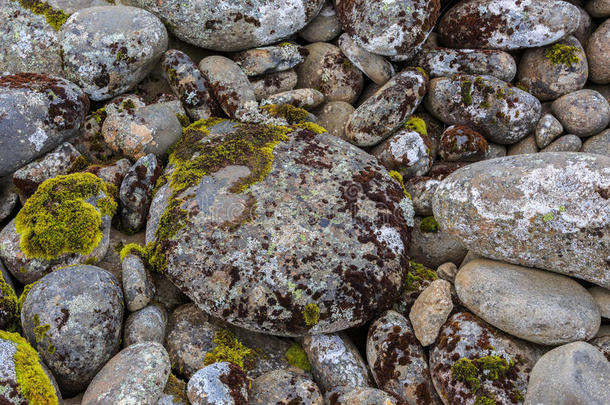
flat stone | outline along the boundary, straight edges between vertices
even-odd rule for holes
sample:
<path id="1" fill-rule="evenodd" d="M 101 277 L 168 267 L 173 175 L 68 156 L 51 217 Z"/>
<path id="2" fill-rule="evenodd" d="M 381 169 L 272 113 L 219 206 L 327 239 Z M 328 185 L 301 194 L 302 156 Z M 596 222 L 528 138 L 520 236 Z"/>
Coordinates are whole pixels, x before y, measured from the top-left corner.
<path id="1" fill-rule="evenodd" d="M 588 289 L 588 291 L 592 296 L 596 304 L 599 309 L 601 316 L 605 318 L 610 319 L 610 291 L 604 288 L 595 286 Z"/>
<path id="2" fill-rule="evenodd" d="M 249 393 L 249 404 L 255 405 L 284 404 L 296 403 L 304 405 L 323 405 L 324 403 L 322 395 L 317 385 L 311 380 L 293 371 L 285 370 L 275 370 L 264 374 L 253 381 Z"/>
<path id="3" fill-rule="evenodd" d="M 553 102 L 552 107 L 553 113 L 562 124 L 565 130 L 569 133 L 581 136 L 590 136 L 598 133 L 605 129 L 610 121 L 610 105 L 606 99 L 598 92 L 593 90 L 585 89 L 573 92 L 560 97 Z"/>
<path id="4" fill-rule="evenodd" d="M 586 52 L 589 65 L 589 78 L 592 82 L 600 84 L 610 84 L 610 58 L 608 50 L 608 45 L 610 38 L 610 22 L 606 19 L 592 34 L 587 42 L 586 48 Z"/>

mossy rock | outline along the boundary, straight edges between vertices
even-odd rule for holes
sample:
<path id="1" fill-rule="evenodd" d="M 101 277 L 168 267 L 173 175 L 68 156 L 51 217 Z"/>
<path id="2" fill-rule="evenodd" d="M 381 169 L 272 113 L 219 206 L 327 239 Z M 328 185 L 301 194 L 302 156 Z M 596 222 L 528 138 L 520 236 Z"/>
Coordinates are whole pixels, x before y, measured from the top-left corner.
<path id="1" fill-rule="evenodd" d="M 61 395 L 52 374 L 47 369 L 42 362 L 38 354 L 23 337 L 16 333 L 11 333 L 0 330 L 0 370 L 2 370 L 2 378 L 0 382 L 0 402 L 4 404 L 13 404 L 17 405 L 24 404 L 56 405 L 62 403 Z"/>
<path id="2" fill-rule="evenodd" d="M 340 330 L 365 322 L 380 308 L 389 305 L 397 297 L 404 279 L 410 227 L 412 223 L 412 206 L 401 187 L 373 157 L 341 140 L 326 133 L 318 134 L 308 129 L 239 123 L 234 121 L 212 119 L 197 122 L 186 128 L 182 139 L 174 148 L 165 174 L 168 180 L 155 194 L 147 224 L 148 260 L 151 267 L 163 271 L 205 312 L 247 329 L 273 334 L 295 336 Z"/>

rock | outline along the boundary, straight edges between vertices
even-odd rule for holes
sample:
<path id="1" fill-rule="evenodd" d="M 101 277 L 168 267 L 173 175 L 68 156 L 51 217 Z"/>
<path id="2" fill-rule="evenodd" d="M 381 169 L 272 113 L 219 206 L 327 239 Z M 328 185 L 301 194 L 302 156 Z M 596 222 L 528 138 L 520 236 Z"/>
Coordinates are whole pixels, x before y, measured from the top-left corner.
<path id="1" fill-rule="evenodd" d="M 422 45 L 433 28 L 439 15 L 440 9 L 440 2 L 436 0 L 429 1 L 419 0 L 385 3 L 381 2 L 368 2 L 364 0 L 356 0 L 352 1 L 335 1 L 336 11 L 344 29 L 356 43 L 368 51 L 375 54 L 394 57 L 399 60 L 404 60 L 412 56 L 415 50 Z"/>
<path id="2" fill-rule="evenodd" d="M 239 405 L 248 403 L 248 381 L 242 370 L 236 364 L 229 362 L 222 362 L 210 365 L 199 370 L 188 382 L 187 391 L 188 398 L 191 404 L 196 405 Z"/>
<path id="3" fill-rule="evenodd" d="M 545 148 L 539 152 L 578 152 L 582 146 L 582 142 L 580 138 L 575 135 L 569 134 L 560 137 Z"/>
<path id="4" fill-rule="evenodd" d="M 119 190 L 125 176 L 129 170 L 132 166 L 131 162 L 127 158 L 122 158 L 111 164 L 105 165 L 93 165 L 88 167 L 86 171 L 95 175 L 104 181 L 104 182 L 114 184 Z"/>
<path id="5" fill-rule="evenodd" d="M 589 0 L 586 2 L 585 9 L 591 16 L 599 18 L 602 17 L 610 17 L 610 3 L 606 0 Z"/>
<path id="6" fill-rule="evenodd" d="M 414 177 L 406 180 L 404 184 L 407 191 L 411 196 L 414 207 L 415 213 L 422 216 L 432 216 L 432 199 L 437 187 L 443 179 L 456 169 L 464 165 L 463 163 L 445 162 L 433 164 L 429 172 L 424 176 Z"/>
<path id="7" fill-rule="evenodd" d="M 487 142 L 483 136 L 477 132 L 466 126 L 460 125 L 452 125 L 446 128 L 442 135 L 439 145 L 439 154 L 442 159 L 448 161 L 476 161 L 484 159 L 489 151 L 489 147 Z"/>
<path id="8" fill-rule="evenodd" d="M 490 75 L 507 82 L 512 81 L 517 71 L 517 66 L 512 56 L 506 52 L 495 50 L 467 49 L 435 48 L 423 49 L 416 57 L 413 63 L 414 66 L 419 66 L 426 70 L 431 77 L 446 77 L 461 73 L 475 75 Z"/>
<path id="9" fill-rule="evenodd" d="M 610 121 L 610 104 L 600 93 L 593 90 L 584 89 L 567 94 L 559 98 L 553 102 L 552 107 L 553 113 L 562 124 L 565 130 L 569 133 L 581 136 L 590 136 L 598 133 L 605 129 Z"/>
<path id="10" fill-rule="evenodd" d="M 588 66 L 585 52 L 579 41 L 571 35 L 554 44 L 543 47 L 526 50 L 520 60 L 518 75 L 519 83 L 526 88 L 528 92 L 537 97 L 540 101 L 553 100 L 561 96 L 583 88 L 588 76 Z"/>
<path id="11" fill-rule="evenodd" d="M 0 257 L 13 276 L 23 284 L 30 284 L 50 272 L 69 265 L 96 262 L 103 258 L 108 248 L 111 219 L 116 209 L 116 203 L 104 183 L 97 177 L 89 173 L 77 173 L 65 176 L 60 176 L 47 180 L 40 185 L 34 195 L 30 197 L 17 216 L 0 231 Z"/>
<path id="12" fill-rule="evenodd" d="M 339 37 L 338 44 L 339 47 L 349 60 L 372 80 L 377 84 L 382 85 L 386 83 L 396 73 L 391 63 L 381 56 L 371 53 L 354 42 L 348 34 L 344 33 Z"/>
<path id="13" fill-rule="evenodd" d="M 396 75 L 356 109 L 346 124 L 345 133 L 350 142 L 361 147 L 375 145 L 387 138 L 397 129 L 405 123 L 421 102 L 428 89 L 428 82 L 425 74 L 418 70 L 407 68 Z"/>
<path id="14" fill-rule="evenodd" d="M 448 405 L 458 399 L 465 404 L 481 404 L 494 402 L 502 404 L 522 403 L 525 395 L 530 371 L 542 353 L 541 349 L 534 345 L 509 336 L 488 325 L 466 311 L 452 315 L 442 328 L 436 343 L 430 348 L 430 367 L 433 383 L 444 404 Z"/>
<path id="15" fill-rule="evenodd" d="M 590 137 L 584 142 L 580 152 L 593 153 L 603 155 L 610 157 L 610 129 L 607 129 L 596 135 Z"/>
<path id="16" fill-rule="evenodd" d="M 92 112 L 86 116 L 81 132 L 79 136 L 71 139 L 71 144 L 83 155 L 90 161 L 99 166 L 108 165 L 108 162 L 117 161 L 121 158 L 105 141 L 101 131 L 103 122 L 107 115 L 105 106 Z M 129 167 L 132 166 L 130 162 Z M 117 187 L 121 185 L 119 183 Z"/>
<path id="17" fill-rule="evenodd" d="M 610 235 L 607 231 L 610 218 L 610 206 L 607 201 L 610 178 L 610 162 L 606 156 L 566 152 L 514 156 L 475 163 L 460 169 L 446 178 L 436 191 L 433 202 L 434 215 L 440 227 L 458 239 L 465 247 L 482 256 L 524 266 L 544 269 L 584 279 L 607 288 L 610 284 L 610 275 L 607 271 L 608 249 L 610 245 Z"/>
<path id="18" fill-rule="evenodd" d="M 610 319 L 610 290 L 595 286 L 588 289 L 588 291 L 592 296 L 599 310 L 602 317 Z"/>
<path id="19" fill-rule="evenodd" d="M 24 203 L 36 190 L 41 183 L 48 179 L 61 175 L 65 175 L 85 168 L 88 164 L 87 159 L 82 156 L 70 143 L 65 142 L 52 151 L 41 158 L 24 166 L 16 171 L 13 175 L 13 183 L 17 188 L 21 202 Z"/>
<path id="20" fill-rule="evenodd" d="M 77 134 L 84 120 L 89 104 L 87 96 L 74 84 L 58 77 L 32 73 L 18 73 L 20 74 L 0 76 L 0 177 L 13 173 L 17 169 L 55 148 L 65 140 Z"/>
<path id="21" fill-rule="evenodd" d="M 165 310 L 162 306 L 156 305 L 150 305 L 130 314 L 125 322 L 123 346 L 126 347 L 135 344 L 149 341 L 163 344 L 165 339 L 165 334 L 167 322 L 167 315 Z"/>
<path id="22" fill-rule="evenodd" d="M 337 386 L 344 386 L 352 388 L 359 388 L 372 386 L 372 379 L 366 364 L 355 346 L 345 334 L 321 334 L 320 335 L 304 336 L 302 345 L 311 365 L 313 375 L 322 392 L 326 392 Z"/>
<path id="23" fill-rule="evenodd" d="M 439 404 L 438 399 L 431 382 L 426 355 L 424 349 L 419 343 L 416 338 L 411 325 L 407 319 L 398 313 L 390 310 L 383 313 L 369 328 L 366 347 L 366 353 L 369 366 L 379 388 L 402 399 L 407 404 Z"/>
<path id="24" fill-rule="evenodd" d="M 428 95 L 425 100 L 426 109 L 437 118 L 449 125 L 458 124 L 465 125 L 480 133 L 489 141 L 500 144 L 512 144 L 522 139 L 534 128 L 540 117 L 541 109 L 540 102 L 532 95 L 492 76 L 455 75 L 450 78 L 436 78 L 431 81 Z"/>
<path id="25" fill-rule="evenodd" d="M 577 29 L 580 16 L 579 8 L 564 1 L 550 0 L 466 0 L 452 7 L 441 19 L 438 25 L 439 40 L 446 46 L 454 48 L 475 48 L 508 50 L 538 47 L 553 43 Z"/>
<path id="26" fill-rule="evenodd" d="M 323 94 L 317 90 L 301 88 L 301 89 L 292 90 L 272 95 L 261 101 L 260 105 L 268 105 L 272 104 L 281 105 L 288 104 L 299 108 L 310 109 L 320 106 L 326 100 Z"/>
<path id="27" fill-rule="evenodd" d="M 308 53 L 307 49 L 294 43 L 289 42 L 285 42 L 278 45 L 260 48 L 246 50 L 233 55 L 232 58 L 235 62 L 244 72 L 248 76 L 255 76 L 282 71 L 288 70 L 303 62 Z"/>
<path id="28" fill-rule="evenodd" d="M 277 0 L 261 3 L 244 0 L 238 0 L 229 4 L 220 0 L 190 0 L 186 3 L 176 0 L 160 3 L 154 0 L 129 0 L 132 5 L 143 8 L 153 13 L 166 23 L 170 31 L 181 40 L 201 48 L 227 52 L 247 49 L 275 43 L 296 33 L 318 14 L 325 0 Z"/>
<path id="29" fill-rule="evenodd" d="M 209 85 L 201 72 L 189 56 L 179 50 L 171 49 L 164 53 L 161 62 L 164 77 L 171 87 L 175 95 L 179 98 L 190 117 L 194 120 L 204 119 L 220 115 L 220 108 L 217 103 L 212 97 L 208 89 Z"/>
<path id="30" fill-rule="evenodd" d="M 610 364 L 600 352 L 593 346 L 584 342 L 574 342 L 551 350 L 541 357 L 532 370 L 525 400 L 525 404 L 552 404 L 556 405 L 581 404 L 602 405 L 610 402 Z"/>
<path id="31" fill-rule="evenodd" d="M 148 154 L 137 161 L 129 170 L 125 176 L 120 188 L 119 195 L 122 209 L 121 212 L 121 225 L 130 232 L 134 233 L 141 229 L 145 224 L 150 205 L 152 198 L 152 192 L 158 178 L 162 172 L 162 164 L 154 154 Z"/>
<path id="32" fill-rule="evenodd" d="M 447 262 L 439 266 L 437 270 L 438 277 L 444 280 L 448 281 L 453 284 L 458 271 L 457 265 L 451 262 Z"/>
<path id="33" fill-rule="evenodd" d="M 160 20 L 150 13 L 139 8 L 122 6 L 90 7 L 75 12 L 62 27 L 59 33 L 63 68 L 66 76 L 81 86 L 91 99 L 96 101 L 109 99 L 131 89 L 149 73 L 167 48 L 168 40 L 167 32 Z"/>
<path id="34" fill-rule="evenodd" d="M 319 125 L 323 127 L 332 135 L 342 139 L 347 140 L 345 133 L 345 126 L 349 118 L 355 109 L 351 104 L 341 101 L 336 101 L 332 102 L 327 102 L 317 116 L 317 121 Z"/>
<path id="35" fill-rule="evenodd" d="M 507 156 L 521 155 L 526 154 L 531 154 L 539 152 L 534 134 L 533 134 L 524 138 L 518 142 L 509 146 L 507 152 Z"/>
<path id="36" fill-rule="evenodd" d="M 596 25 L 594 25 L 591 17 L 588 12 L 583 9 L 581 5 L 577 5 L 580 13 L 580 19 L 578 27 L 571 35 L 578 39 L 581 44 L 585 45 L 588 39 L 595 29 Z"/>
<path id="37" fill-rule="evenodd" d="M 601 336 L 598 335 L 597 337 L 589 341 L 589 343 L 597 348 L 604 356 L 610 362 L 610 335 L 606 334 Z"/>
<path id="38" fill-rule="evenodd" d="M 400 298 L 394 303 L 393 309 L 407 318 L 413 304 L 417 298 L 430 284 L 434 280 L 438 279 L 436 272 L 420 263 L 410 261 L 408 267 L 408 271 L 403 291 Z"/>
<path id="39" fill-rule="evenodd" d="M 488 260 L 474 260 L 462 267 L 456 277 L 455 282 L 456 291 L 462 303 L 475 314 L 496 327 L 514 336 L 536 343 L 548 345 L 558 345 L 580 340 L 587 340 L 594 337 L 600 325 L 600 313 L 591 295 L 577 282 L 567 277 L 549 272 Z"/>
<path id="40" fill-rule="evenodd" d="M 19 323 L 19 305 L 18 300 L 13 283 L 8 272 L 0 261 L 0 330 L 16 330 Z"/>
<path id="41" fill-rule="evenodd" d="M 610 84 L 610 58 L 608 50 L 608 45 L 610 37 L 610 22 L 606 19 L 592 34 L 587 42 L 586 49 L 586 53 L 589 66 L 589 77 L 590 81 L 600 84 Z"/>
<path id="42" fill-rule="evenodd" d="M 222 56 L 214 55 L 202 59 L 199 64 L 199 68 L 210 85 L 210 90 L 214 97 L 219 103 L 224 112 L 230 117 L 237 117 L 253 105 L 257 105 L 253 89 L 247 77 L 240 67 L 231 60 Z"/>
<path id="43" fill-rule="evenodd" d="M 535 140 L 538 147 L 544 148 L 554 141 L 557 137 L 563 133 L 563 127 L 559 121 L 551 114 L 547 114 L 549 113 L 543 115 L 536 126 L 535 131 Z"/>
<path id="44" fill-rule="evenodd" d="M 395 170 L 399 172 L 403 178 L 408 178 L 425 175 L 429 170 L 433 161 L 431 154 L 431 145 L 427 136 L 419 133 L 415 130 L 406 128 L 400 129 L 371 150 L 371 154 L 375 156 L 388 170 Z"/>
<path id="45" fill-rule="evenodd" d="M 63 393 L 72 396 L 84 390 L 102 367 L 119 350 L 123 317 L 123 295 L 117 280 L 108 272 L 98 267 L 86 265 L 78 265 L 64 268 L 47 275 L 34 284 L 24 300 L 21 315 L 21 322 L 25 336 L 33 347 L 37 348 L 39 355 L 53 373 Z"/>
<path id="46" fill-rule="evenodd" d="M 154 104 L 137 108 L 127 108 L 119 112 L 109 115 L 104 121 L 102 128 L 102 134 L 106 143 L 115 151 L 134 160 L 137 160 L 151 153 L 161 157 L 165 156 L 167 151 L 180 137 L 182 130 L 180 122 L 173 111 L 165 104 Z"/>
<path id="47" fill-rule="evenodd" d="M 259 77 L 255 77 L 249 78 L 251 84 L 257 101 L 261 100 L 272 95 L 291 90 L 297 85 L 298 78 L 294 69 L 276 73 L 272 73 Z"/>
<path id="48" fill-rule="evenodd" d="M 57 37 L 57 31 L 69 16 L 56 8 L 47 9 L 47 16 L 40 10 L 36 10 L 37 4 L 5 0 L 1 0 L 0 5 L 0 18 L 4 23 L 0 29 L 0 43 L 7 45 L 0 47 L 0 72 L 7 72 L 14 74 L 21 72 L 26 72 L 62 76 L 62 62 L 60 56 L 60 49 Z"/>
<path id="49" fill-rule="evenodd" d="M 408 251 L 411 259 L 428 267 L 435 268 L 446 262 L 460 263 L 467 252 L 460 242 L 450 234 L 439 228 L 437 223 L 433 216 L 423 217 L 416 216 L 412 234 L 412 241 Z"/>
<path id="50" fill-rule="evenodd" d="M 285 370 L 275 370 L 262 375 L 252 382 L 252 385 L 249 391 L 249 404 L 255 405 L 284 404 L 296 403 L 306 405 L 322 405 L 324 404 L 322 395 L 317 385 L 309 379 L 293 371 Z"/>
<path id="51" fill-rule="evenodd" d="M 189 401 L 187 395 L 187 384 L 182 380 L 178 378 L 173 374 L 170 373 L 169 377 L 164 390 L 162 394 L 156 404 L 157 405 L 174 405 L 176 404 L 189 405 Z"/>
<path id="52" fill-rule="evenodd" d="M 408 243 L 406 232 L 411 221 L 412 207 L 401 188 L 370 155 L 329 134 L 267 125 L 244 124 L 226 120 L 195 123 L 185 131 L 185 139 L 175 147 L 167 173 L 171 180 L 157 191 L 152 203 L 147 224 L 147 240 L 168 266 L 163 266 L 165 274 L 206 312 L 235 325 L 255 331 L 290 336 L 330 332 L 361 324 L 371 317 L 377 309 L 390 304 L 398 295 L 404 275 L 403 265 Z M 210 175 L 192 177 L 181 185 L 173 180 L 186 174 L 184 164 Z M 235 152 L 219 165 L 206 159 L 236 145 Z M 173 210 L 188 205 L 191 213 L 186 216 Z M 162 223 L 169 219 L 174 224 L 170 234 Z M 374 205 L 379 198 L 385 199 L 384 207 Z M 290 252 L 290 265 L 285 264 L 286 252 Z M 313 195 L 324 195 L 323 205 Z M 269 150 L 277 140 L 272 159 Z M 197 150 L 205 154 L 203 159 L 196 157 Z M 244 301 L 247 295 L 258 299 Z M 176 204 L 176 198 L 186 198 Z M 272 276 L 269 268 L 276 269 Z"/>
<path id="53" fill-rule="evenodd" d="M 81 405 L 115 403 L 155 403 L 160 396 L 168 378 L 170 370 L 170 363 L 167 353 L 161 344 L 154 342 L 147 342 L 132 345 L 124 349 L 107 362 L 95 377 L 85 392 Z"/>
<path id="54" fill-rule="evenodd" d="M 504 145 L 500 145 L 488 142 L 488 151 L 484 159 L 492 159 L 500 157 L 503 157 L 507 155 L 507 147 Z"/>
<path id="55" fill-rule="evenodd" d="M 19 198 L 15 187 L 12 182 L 12 176 L 7 176 L 0 179 L 0 223 L 4 223 L 6 219 L 10 217 L 15 210 L 19 201 Z"/>
<path id="56" fill-rule="evenodd" d="M 309 53 L 304 62 L 296 67 L 298 78 L 297 88 L 313 88 L 319 90 L 325 97 L 327 101 L 344 101 L 350 103 L 354 103 L 357 99 L 363 88 L 363 76 L 361 71 L 353 65 L 337 46 L 327 43 L 319 42 L 310 44 L 305 47 Z"/>
<path id="57" fill-rule="evenodd" d="M 8 405 L 29 404 L 52 404 L 63 403 L 59 389 L 51 372 L 47 369 L 35 350 L 29 345 L 27 341 L 18 334 L 0 330 L 0 401 Z"/>
<path id="58" fill-rule="evenodd" d="M 337 16 L 334 8 L 332 2 L 328 0 L 324 0 L 322 8 L 318 15 L 315 17 L 302 29 L 298 33 L 300 37 L 311 43 L 318 42 L 330 42 L 342 32 L 341 24 Z"/>
<path id="59" fill-rule="evenodd" d="M 379 404 L 388 405 L 401 405 L 403 402 L 390 394 L 379 389 L 373 388 L 358 388 L 354 389 L 347 387 L 337 387 L 325 395 L 326 403 L 332 405 L 375 405 Z"/>
<path id="60" fill-rule="evenodd" d="M 155 293 L 155 289 L 142 260 L 137 254 L 128 254 L 122 261 L 122 279 L 123 289 L 125 296 L 125 301 L 128 311 L 133 312 L 141 309 L 149 304 Z"/>
<path id="61" fill-rule="evenodd" d="M 451 284 L 447 281 L 439 279 L 433 281 L 419 296 L 414 303 L 409 314 L 409 318 L 413 326 L 414 333 L 419 341 L 423 346 L 428 346 L 435 341 L 441 328 L 447 319 L 453 308 L 451 296 Z"/>

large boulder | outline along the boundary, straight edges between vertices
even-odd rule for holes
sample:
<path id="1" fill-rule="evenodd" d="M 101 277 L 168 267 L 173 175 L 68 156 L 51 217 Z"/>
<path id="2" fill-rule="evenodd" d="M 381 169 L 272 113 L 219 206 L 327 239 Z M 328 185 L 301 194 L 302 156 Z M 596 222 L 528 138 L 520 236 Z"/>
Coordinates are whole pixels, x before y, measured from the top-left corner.
<path id="1" fill-rule="evenodd" d="M 195 123 L 189 127 L 170 157 L 170 163 L 164 175 L 168 182 L 159 189 L 152 202 L 147 227 L 147 241 L 153 243 L 150 263 L 157 266 L 205 312 L 247 329 L 273 334 L 294 336 L 337 331 L 366 322 L 379 309 L 389 307 L 398 295 L 403 281 L 413 208 L 400 186 L 372 156 L 349 144 L 318 129 L 318 133 L 308 130 L 214 119 Z"/>
<path id="2" fill-rule="evenodd" d="M 444 179 L 434 195 L 433 204 L 434 215 L 441 228 L 454 236 L 471 251 L 481 256 L 524 266 L 544 269 L 584 279 L 607 288 L 610 286 L 610 203 L 610 158 L 600 155 L 562 152 L 511 156 L 479 162 L 459 169 Z"/>

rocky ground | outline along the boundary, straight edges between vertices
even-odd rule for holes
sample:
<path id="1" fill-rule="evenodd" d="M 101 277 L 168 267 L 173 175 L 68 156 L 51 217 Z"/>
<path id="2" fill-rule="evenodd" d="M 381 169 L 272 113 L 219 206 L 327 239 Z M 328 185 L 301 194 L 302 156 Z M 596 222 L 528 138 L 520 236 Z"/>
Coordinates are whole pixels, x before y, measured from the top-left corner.
<path id="1" fill-rule="evenodd" d="M 110 0 L 0 0 L 0 404 L 393 405 L 463 404 L 610 405 L 610 1 L 606 0 Z"/>

